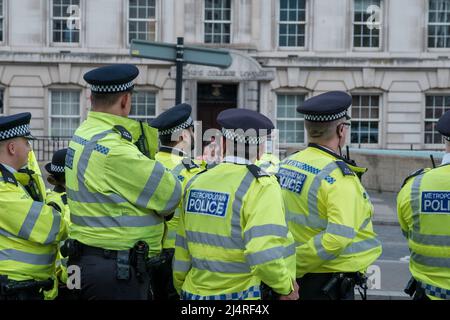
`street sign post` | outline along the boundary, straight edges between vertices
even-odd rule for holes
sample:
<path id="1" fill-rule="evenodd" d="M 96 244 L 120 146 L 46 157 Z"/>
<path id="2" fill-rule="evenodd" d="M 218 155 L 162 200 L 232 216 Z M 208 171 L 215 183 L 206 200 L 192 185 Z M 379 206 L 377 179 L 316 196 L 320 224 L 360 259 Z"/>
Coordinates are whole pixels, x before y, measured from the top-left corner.
<path id="1" fill-rule="evenodd" d="M 181 103 L 183 75 L 183 64 L 193 64 L 225 68 L 229 67 L 232 63 L 232 59 L 230 54 L 227 50 L 206 48 L 190 46 L 184 46 L 184 37 L 177 37 L 177 44 L 175 44 L 147 41 L 133 39 L 131 43 L 130 52 L 132 56 L 152 59 L 157 60 L 170 61 L 176 63 L 176 104 Z"/>

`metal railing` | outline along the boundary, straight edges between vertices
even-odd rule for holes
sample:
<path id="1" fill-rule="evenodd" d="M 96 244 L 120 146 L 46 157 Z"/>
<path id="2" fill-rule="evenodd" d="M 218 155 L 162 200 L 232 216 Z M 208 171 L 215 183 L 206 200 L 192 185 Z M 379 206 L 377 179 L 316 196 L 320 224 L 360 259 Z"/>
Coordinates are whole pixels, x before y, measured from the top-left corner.
<path id="1" fill-rule="evenodd" d="M 68 147 L 71 137 L 66 137 L 44 136 L 35 136 L 36 140 L 31 141 L 33 149 L 38 162 L 45 161 L 51 161 L 53 154 L 58 150 Z"/>

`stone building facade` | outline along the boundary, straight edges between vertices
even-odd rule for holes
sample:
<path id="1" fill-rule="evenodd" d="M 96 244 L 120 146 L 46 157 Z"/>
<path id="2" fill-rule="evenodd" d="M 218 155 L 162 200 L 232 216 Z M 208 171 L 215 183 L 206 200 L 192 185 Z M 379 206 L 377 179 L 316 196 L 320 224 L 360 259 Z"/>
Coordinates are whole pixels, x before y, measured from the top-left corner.
<path id="1" fill-rule="evenodd" d="M 441 137 L 434 132 L 434 123 L 444 111 L 450 109 L 450 0 L 0 0 L 0 91 L 2 102 L 0 113 L 4 114 L 31 111 L 33 132 L 36 136 L 70 136 L 89 111 L 89 90 L 82 77 L 85 72 L 97 66 L 113 63 L 133 63 L 139 67 L 133 113 L 136 118 L 150 119 L 173 105 L 175 96 L 175 69 L 172 63 L 130 57 L 129 41 L 133 38 L 175 43 L 177 37 L 184 37 L 185 44 L 229 49 L 234 61 L 227 70 L 188 64 L 184 69 L 183 100 L 192 105 L 195 119 L 203 121 L 206 127 L 215 126 L 214 117 L 223 109 L 233 107 L 258 110 L 270 117 L 280 129 L 280 144 L 282 149 L 296 149 L 306 144 L 302 118 L 295 113 L 295 107 L 308 97 L 330 90 L 345 90 L 353 95 L 351 139 L 353 147 L 383 149 L 440 149 Z"/>

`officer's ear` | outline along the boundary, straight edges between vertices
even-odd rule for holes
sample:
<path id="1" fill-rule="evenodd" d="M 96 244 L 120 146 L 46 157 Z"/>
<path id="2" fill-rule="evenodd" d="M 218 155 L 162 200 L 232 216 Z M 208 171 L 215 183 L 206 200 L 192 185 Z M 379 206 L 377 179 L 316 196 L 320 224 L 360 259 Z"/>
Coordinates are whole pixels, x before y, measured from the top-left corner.
<path id="1" fill-rule="evenodd" d="M 345 124 L 341 123 L 337 126 L 336 131 L 336 132 L 339 138 L 345 137 L 344 136 L 344 125 Z"/>
<path id="2" fill-rule="evenodd" d="M 13 139 L 8 141 L 7 140 L 7 144 L 6 147 L 8 151 L 9 154 L 11 155 L 15 155 L 16 153 L 16 146 L 15 139 Z"/>

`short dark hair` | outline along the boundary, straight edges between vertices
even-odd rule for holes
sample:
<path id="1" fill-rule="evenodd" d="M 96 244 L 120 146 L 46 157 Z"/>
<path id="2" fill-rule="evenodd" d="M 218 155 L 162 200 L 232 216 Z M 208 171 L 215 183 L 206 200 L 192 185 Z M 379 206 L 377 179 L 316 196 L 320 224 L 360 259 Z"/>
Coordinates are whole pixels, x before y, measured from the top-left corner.
<path id="1" fill-rule="evenodd" d="M 93 108 L 98 107 L 105 107 L 113 105 L 124 95 L 128 93 L 132 94 L 132 90 L 116 93 L 98 93 L 92 92 L 91 95 L 91 100 Z"/>

